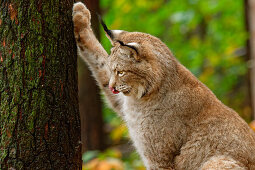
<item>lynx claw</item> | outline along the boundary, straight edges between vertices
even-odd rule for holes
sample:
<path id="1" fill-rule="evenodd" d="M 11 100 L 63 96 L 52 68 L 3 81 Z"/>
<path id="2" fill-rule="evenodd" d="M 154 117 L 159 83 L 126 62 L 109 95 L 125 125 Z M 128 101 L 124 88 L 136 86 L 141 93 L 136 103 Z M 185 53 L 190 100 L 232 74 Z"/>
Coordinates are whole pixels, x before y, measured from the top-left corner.
<path id="1" fill-rule="evenodd" d="M 91 16 L 89 11 L 86 6 L 83 3 L 79 2 L 78 2 L 73 5 L 73 20 L 75 31 L 75 32 L 79 32 L 86 28 L 90 28 L 90 22 Z"/>

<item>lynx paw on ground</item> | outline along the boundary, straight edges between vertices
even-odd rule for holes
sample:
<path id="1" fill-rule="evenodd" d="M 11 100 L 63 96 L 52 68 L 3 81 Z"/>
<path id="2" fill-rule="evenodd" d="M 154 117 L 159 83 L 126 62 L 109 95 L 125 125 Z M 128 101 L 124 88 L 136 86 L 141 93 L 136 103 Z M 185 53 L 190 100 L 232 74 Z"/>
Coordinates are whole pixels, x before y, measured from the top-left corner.
<path id="1" fill-rule="evenodd" d="M 91 23 L 90 22 L 91 16 L 89 11 L 86 6 L 83 3 L 79 2 L 78 2 L 73 5 L 73 19 L 74 27 L 74 31 L 77 33 L 81 31 L 86 28 L 90 28 Z"/>

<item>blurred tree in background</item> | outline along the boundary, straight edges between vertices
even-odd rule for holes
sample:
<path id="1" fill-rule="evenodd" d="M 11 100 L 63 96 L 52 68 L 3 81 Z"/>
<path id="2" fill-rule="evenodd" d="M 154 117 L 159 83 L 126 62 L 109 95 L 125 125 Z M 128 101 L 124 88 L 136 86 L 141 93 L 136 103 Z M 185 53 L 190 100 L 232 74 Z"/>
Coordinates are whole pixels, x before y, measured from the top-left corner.
<path id="1" fill-rule="evenodd" d="M 247 32 L 249 33 L 249 37 L 247 40 L 247 57 L 249 70 L 248 71 L 248 78 L 250 86 L 250 94 L 253 119 L 255 119 L 255 47 L 254 49 L 255 45 L 255 1 L 253 0 L 244 0 L 245 6 L 245 16 L 246 20 L 245 20 Z M 255 120 L 251 123 L 255 125 Z"/>
<path id="2" fill-rule="evenodd" d="M 151 0 L 101 0 L 100 2 L 103 18 L 110 29 L 145 32 L 153 35 L 161 39 L 172 51 L 178 60 L 192 72 L 200 80 L 210 88 L 221 101 L 238 112 L 247 122 L 251 122 L 251 103 L 249 93 L 249 85 L 247 60 L 246 43 L 248 36 L 245 26 L 245 22 L 244 1 L 218 0 L 159 0 L 155 1 Z M 138 159 L 137 154 L 121 148 L 131 148 L 126 145 L 128 138 L 128 134 L 123 122 L 109 109 L 104 106 L 104 120 L 109 131 L 112 144 L 112 148 L 102 153 L 94 152 L 88 152 L 83 156 L 84 160 L 88 160 L 93 157 L 97 156 L 99 160 L 104 160 L 108 157 L 124 160 L 124 165 L 125 169 L 142 169 L 142 164 Z M 103 46 L 109 51 L 110 43 L 102 31 L 101 37 Z M 122 147 L 124 143 L 126 147 Z"/>
<path id="3" fill-rule="evenodd" d="M 100 91 L 93 77 L 91 72 L 88 67 L 82 59 L 78 58 L 79 93 L 79 105 L 81 121 L 81 133 L 82 149 L 82 153 L 88 150 L 102 150 L 105 148 L 105 144 L 103 126 L 102 107 L 102 103 L 100 99 Z M 91 17 L 92 27 L 94 32 L 98 39 L 100 39 L 100 28 L 99 23 L 97 17 L 97 13 L 100 13 L 99 4 L 99 0 L 85 0 L 83 1 L 91 12 Z"/>

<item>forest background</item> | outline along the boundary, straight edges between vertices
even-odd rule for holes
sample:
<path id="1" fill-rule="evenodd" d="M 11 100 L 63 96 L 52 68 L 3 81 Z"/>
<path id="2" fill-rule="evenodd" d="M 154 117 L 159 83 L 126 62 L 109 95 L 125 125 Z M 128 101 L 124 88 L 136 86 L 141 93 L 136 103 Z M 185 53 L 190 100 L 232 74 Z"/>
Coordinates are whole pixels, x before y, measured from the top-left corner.
<path id="1" fill-rule="evenodd" d="M 171 50 L 179 61 L 186 67 L 201 81 L 208 86 L 223 103 L 237 111 L 249 124 L 252 120 L 251 92 L 250 85 L 249 68 L 250 64 L 247 49 L 247 41 L 249 36 L 247 29 L 245 12 L 245 2 L 240 0 L 236 1 L 226 0 L 184 0 L 180 1 L 174 0 L 159 0 L 155 1 L 141 0 L 100 0 L 100 9 L 103 17 L 107 25 L 110 29 L 144 32 L 151 34 L 161 39 Z M 103 117 L 105 130 L 107 134 L 106 141 L 108 148 L 104 152 L 92 151 L 86 151 L 82 158 L 86 162 L 92 158 L 98 157 L 85 166 L 85 168 L 92 167 L 99 164 L 106 165 L 108 160 L 114 159 L 119 160 L 119 167 L 124 167 L 124 169 L 142 169 L 144 168 L 137 154 L 132 149 L 132 144 L 129 143 L 128 131 L 122 120 L 114 113 L 104 105 L 103 110 Z M 100 35 L 101 42 L 108 52 L 111 46 L 102 29 Z M 116 165 L 108 165 L 114 167 Z"/>

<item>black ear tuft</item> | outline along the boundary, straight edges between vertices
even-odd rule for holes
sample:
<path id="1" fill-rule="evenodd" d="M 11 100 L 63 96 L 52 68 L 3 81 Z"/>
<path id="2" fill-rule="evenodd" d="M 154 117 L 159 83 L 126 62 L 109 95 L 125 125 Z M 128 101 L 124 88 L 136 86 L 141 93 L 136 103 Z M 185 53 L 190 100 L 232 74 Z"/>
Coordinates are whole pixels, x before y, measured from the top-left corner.
<path id="1" fill-rule="evenodd" d="M 98 16 L 98 18 L 100 22 L 103 27 L 104 30 L 108 36 L 112 39 L 113 39 L 113 35 L 111 31 L 112 30 L 109 30 L 104 22 L 99 14 L 97 14 Z"/>
<path id="2" fill-rule="evenodd" d="M 116 41 L 120 43 L 120 45 L 125 46 L 125 45 L 122 41 L 118 40 Z"/>
<path id="3" fill-rule="evenodd" d="M 130 48 L 134 50 L 135 50 L 135 51 L 138 55 L 138 51 L 136 47 L 126 44 L 125 45 L 122 41 L 118 40 L 116 41 L 120 43 L 120 45 L 129 47 Z"/>

